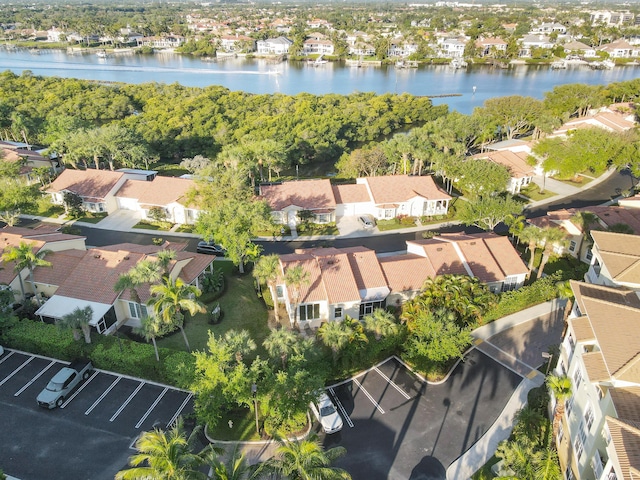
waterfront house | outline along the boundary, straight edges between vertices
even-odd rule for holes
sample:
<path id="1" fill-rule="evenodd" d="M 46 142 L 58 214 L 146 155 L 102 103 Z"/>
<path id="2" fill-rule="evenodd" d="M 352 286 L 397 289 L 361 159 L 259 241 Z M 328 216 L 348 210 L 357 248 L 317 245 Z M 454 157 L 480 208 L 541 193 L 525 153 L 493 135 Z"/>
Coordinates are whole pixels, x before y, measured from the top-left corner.
<path id="1" fill-rule="evenodd" d="M 551 49 L 555 47 L 554 43 L 550 40 L 549 36 L 541 34 L 530 34 L 525 36 L 519 41 L 520 47 L 519 57 L 531 57 L 532 48 L 533 49 L 537 48 L 542 49 Z"/>
<path id="2" fill-rule="evenodd" d="M 167 244 L 163 246 L 143 246 L 135 244 L 121 244 L 85 250 L 67 250 L 55 252 L 47 256 L 47 260 L 51 262 L 52 267 L 37 267 L 34 271 L 35 288 L 44 294 L 46 300 L 35 313 L 45 321 L 53 322 L 78 308 L 92 307 L 93 315 L 90 324 L 99 333 L 111 335 L 121 324 L 139 328 L 141 319 L 148 315 L 152 315 L 152 310 L 146 306 L 150 297 L 149 284 L 140 285 L 136 290 L 138 297 L 134 299 L 130 290 L 116 291 L 114 287 L 120 275 L 124 274 L 142 260 L 157 261 L 157 253 L 164 249 L 170 249 L 176 251 L 176 256 L 169 266 L 169 276 L 173 279 L 180 278 L 186 283 L 201 288 L 203 276 L 213 269 L 214 257 L 206 255 L 184 251 L 186 244 Z"/>
<path id="3" fill-rule="evenodd" d="M 619 39 L 609 43 L 596 48 L 596 50 L 601 52 L 605 52 L 612 58 L 630 58 L 639 56 L 639 51 L 638 47 L 632 46 L 627 40 L 623 39 Z"/>
<path id="4" fill-rule="evenodd" d="M 303 43 L 303 54 L 308 55 L 332 55 L 334 52 L 334 46 L 333 42 L 324 35 L 320 33 L 316 32 L 315 33 L 309 34 L 307 39 Z"/>
<path id="5" fill-rule="evenodd" d="M 634 333 L 640 328 L 640 302 L 637 292 L 571 281 L 571 287 L 575 296 L 574 306 L 568 320 L 555 371 L 555 375 L 567 375 L 571 380 L 571 396 L 566 400 L 555 440 L 563 478 L 586 479 L 637 479 L 640 454 L 640 380 L 638 365 L 640 357 L 640 337 Z M 555 410 L 557 401 L 551 393 L 550 410 Z"/>
<path id="6" fill-rule="evenodd" d="M 228 53 L 251 52 L 255 50 L 255 41 L 253 38 L 243 35 L 235 34 L 237 35 L 222 35 L 219 40 L 220 47 L 224 52 Z"/>
<path id="7" fill-rule="evenodd" d="M 264 40 L 259 40 L 257 43 L 257 54 L 274 55 L 283 55 L 288 53 L 289 49 L 293 42 L 287 38 L 281 36 L 276 38 L 271 38 Z"/>
<path id="8" fill-rule="evenodd" d="M 441 52 L 440 56 L 446 58 L 461 58 L 464 56 L 464 52 L 468 38 L 453 38 L 449 37 L 441 40 L 438 45 Z"/>
<path id="9" fill-rule="evenodd" d="M 185 37 L 178 35 L 172 35 L 155 36 L 145 37 L 137 39 L 137 44 L 139 47 L 142 46 L 150 47 L 160 49 L 172 49 L 180 47 L 185 41 Z"/>
<path id="10" fill-rule="evenodd" d="M 491 56 L 495 56 L 502 53 L 506 52 L 507 42 L 502 39 L 498 37 L 490 37 L 486 38 L 480 37 L 476 40 L 475 45 L 478 50 L 478 54 L 480 57 Z"/>
<path id="11" fill-rule="evenodd" d="M 596 57 L 596 52 L 595 48 L 589 46 L 581 42 L 577 41 L 571 41 L 562 45 L 562 46 L 566 55 L 576 55 L 585 58 Z"/>
<path id="12" fill-rule="evenodd" d="M 521 190 L 532 182 L 534 174 L 534 167 L 527 162 L 531 155 L 525 151 L 514 152 L 506 149 L 505 150 L 491 151 L 473 155 L 470 159 L 481 159 L 490 161 L 503 166 L 509 170 L 510 176 L 509 180 L 506 186 L 506 190 L 512 194 L 518 194 Z"/>

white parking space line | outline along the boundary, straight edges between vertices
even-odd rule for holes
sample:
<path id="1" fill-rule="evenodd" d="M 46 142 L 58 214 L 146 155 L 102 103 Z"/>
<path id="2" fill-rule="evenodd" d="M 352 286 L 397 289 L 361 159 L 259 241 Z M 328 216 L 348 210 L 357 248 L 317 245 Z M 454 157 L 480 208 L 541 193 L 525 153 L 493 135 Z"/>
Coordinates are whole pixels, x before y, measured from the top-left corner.
<path id="1" fill-rule="evenodd" d="M 172 427 L 174 423 L 175 422 L 182 411 L 186 406 L 188 402 L 192 397 L 194 393 L 189 393 L 189 394 L 185 399 L 174 415 L 171 419 L 169 423 L 168 421 L 167 428 L 168 428 Z"/>
<path id="2" fill-rule="evenodd" d="M 10 374 L 1 381 L 0 382 L 0 386 L 4 384 L 5 383 L 17 373 L 34 359 L 34 357 L 30 357 L 18 367 Z"/>
<path id="3" fill-rule="evenodd" d="M 407 399 L 411 398 L 409 394 L 408 394 L 396 384 L 385 374 L 376 367 L 373 369 L 393 387 L 402 395 Z"/>
<path id="4" fill-rule="evenodd" d="M 122 377 L 118 376 L 114 381 L 103 393 L 94 403 L 90 408 L 85 411 L 85 415 L 89 415 L 97 406 L 108 394 L 115 386 L 121 379 Z"/>
<path id="5" fill-rule="evenodd" d="M 56 363 L 55 361 L 51 361 L 49 364 L 36 375 L 26 384 L 19 390 L 13 395 L 17 397 L 31 385 L 40 377 L 50 368 Z"/>
<path id="6" fill-rule="evenodd" d="M 15 353 L 12 351 L 10 351 L 4 358 L 0 359 L 0 364 L 7 360 L 10 357 Z"/>
<path id="7" fill-rule="evenodd" d="M 367 397 L 373 403 L 376 408 L 381 414 L 385 414 L 385 412 L 382 408 L 374 399 L 369 393 L 360 383 L 356 378 L 353 378 L 353 381 L 358 387 Z"/>
<path id="8" fill-rule="evenodd" d="M 139 428 L 149 415 L 151 412 L 157 405 L 169 389 L 170 388 L 166 387 L 164 389 L 159 395 L 140 420 L 138 422 L 135 426 L 136 429 Z"/>
<path id="9" fill-rule="evenodd" d="M 340 411 L 347 422 L 347 423 L 351 429 L 355 426 L 354 425 L 350 417 L 347 413 L 342 404 L 335 393 L 334 389 L 330 388 L 329 390 Z"/>
<path id="10" fill-rule="evenodd" d="M 97 376 L 99 372 L 95 371 L 94 371 L 91 377 L 84 382 L 64 403 L 64 404 L 59 407 L 62 409 L 64 409 L 82 390 Z"/>
<path id="11" fill-rule="evenodd" d="M 110 422 L 113 422 L 126 407 L 135 396 L 145 384 L 145 382 L 140 382 L 140 383 L 137 388 L 133 391 L 127 399 L 114 414 L 110 419 Z"/>

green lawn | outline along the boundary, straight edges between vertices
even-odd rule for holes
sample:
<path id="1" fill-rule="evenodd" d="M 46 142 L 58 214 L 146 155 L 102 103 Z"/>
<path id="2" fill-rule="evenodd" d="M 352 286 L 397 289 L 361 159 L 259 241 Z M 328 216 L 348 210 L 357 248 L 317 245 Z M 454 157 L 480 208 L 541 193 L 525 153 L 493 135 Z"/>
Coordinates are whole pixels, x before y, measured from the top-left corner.
<path id="1" fill-rule="evenodd" d="M 260 440 L 260 436 L 257 434 L 255 424 L 255 416 L 252 410 L 243 408 L 239 408 L 228 412 L 224 413 L 222 419 L 218 425 L 212 428 L 208 428 L 207 433 L 212 438 L 225 441 L 253 441 Z M 262 427 L 261 419 L 259 417 L 259 425 Z M 232 423 L 230 428 L 229 420 Z"/>
<path id="2" fill-rule="evenodd" d="M 383 220 L 377 220 L 377 226 L 379 231 L 387 231 L 407 228 L 416 227 L 415 222 L 408 224 L 402 223 L 397 219 L 391 219 L 387 220 L 381 219 Z"/>
<path id="3" fill-rule="evenodd" d="M 267 321 L 268 313 L 264 304 L 258 299 L 254 289 L 253 277 L 249 274 L 239 276 L 231 262 L 218 260 L 215 264 L 215 268 L 222 268 L 225 273 L 226 291 L 221 297 L 207 305 L 210 312 L 213 303 L 219 302 L 224 315 L 223 319 L 218 325 L 209 325 L 207 314 L 198 314 L 194 317 L 187 319 L 185 329 L 192 350 L 204 350 L 208 339 L 208 332 L 212 331 L 216 336 L 222 335 L 229 330 L 233 329 L 238 330 L 246 329 L 259 347 L 255 353 L 265 356 L 262 343 L 269 333 Z M 158 346 L 179 350 L 186 349 L 181 333 L 177 332 L 158 341 Z"/>
<path id="4" fill-rule="evenodd" d="M 196 226 L 188 224 L 182 224 L 176 231 L 176 232 L 189 233 L 193 233 Z"/>
<path id="5" fill-rule="evenodd" d="M 521 190 L 520 194 L 525 197 L 533 201 L 537 201 L 546 199 L 552 197 L 557 194 L 548 190 L 541 192 L 539 186 L 535 184 L 530 184 Z"/>
<path id="6" fill-rule="evenodd" d="M 334 222 L 326 224 L 317 224 L 313 223 L 305 224 L 298 224 L 297 229 L 298 234 L 303 236 L 326 235 L 339 235 L 339 232 Z"/>
<path id="7" fill-rule="evenodd" d="M 594 174 L 594 177 L 590 176 L 578 175 L 575 177 L 570 179 L 566 179 L 554 178 L 556 180 L 571 186 L 577 187 L 581 187 L 596 179 L 594 178 L 605 172 L 601 172 L 600 174 Z"/>
<path id="8" fill-rule="evenodd" d="M 135 229 L 143 229 L 150 230 L 165 231 L 169 232 L 173 225 L 167 222 L 160 224 L 156 222 L 151 222 L 144 220 L 142 220 L 132 227 Z"/>
<path id="9" fill-rule="evenodd" d="M 106 218 L 108 214 L 106 212 L 102 213 L 96 213 L 86 212 L 84 216 L 78 218 L 70 219 L 75 221 L 95 224 Z"/>

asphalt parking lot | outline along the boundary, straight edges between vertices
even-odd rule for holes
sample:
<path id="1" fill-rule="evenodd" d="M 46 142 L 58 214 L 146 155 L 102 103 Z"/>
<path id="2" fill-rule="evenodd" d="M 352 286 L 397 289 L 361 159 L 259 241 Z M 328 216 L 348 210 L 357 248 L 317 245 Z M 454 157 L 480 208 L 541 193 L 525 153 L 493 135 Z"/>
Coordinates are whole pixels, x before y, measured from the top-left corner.
<path id="1" fill-rule="evenodd" d="M 430 385 L 423 382 L 398 361 L 393 359 L 347 382 L 328 389 L 344 421 L 343 431 L 324 437 L 324 447 L 344 446 L 348 453 L 335 463 L 349 472 L 354 479 L 375 479 L 444 480 L 446 468 L 480 438 L 497 418 L 522 378 L 477 350 L 472 350 L 443 385 Z"/>
<path id="2" fill-rule="evenodd" d="M 179 415 L 185 415 L 194 411 L 191 393 L 170 387 L 98 370 L 70 396 L 60 408 L 49 410 L 39 407 L 36 402 L 37 395 L 65 362 L 13 351 L 6 350 L 0 358 L 0 458 L 0 465 L 6 473 L 24 480 L 39 480 L 48 478 L 112 480 L 116 472 L 126 466 L 130 455 L 136 453 L 132 446 L 141 432 L 152 429 L 155 424 L 164 427 L 173 423 Z"/>

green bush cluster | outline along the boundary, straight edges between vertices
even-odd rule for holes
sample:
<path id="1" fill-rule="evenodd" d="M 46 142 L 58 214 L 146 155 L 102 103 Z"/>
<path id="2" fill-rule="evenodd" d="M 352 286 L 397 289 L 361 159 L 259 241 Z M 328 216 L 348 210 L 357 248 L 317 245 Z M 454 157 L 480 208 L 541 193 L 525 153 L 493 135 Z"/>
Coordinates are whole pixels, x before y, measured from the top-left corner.
<path id="1" fill-rule="evenodd" d="M 557 297 L 558 293 L 556 284 L 562 279 L 562 272 L 557 272 L 553 274 L 536 281 L 530 285 L 524 286 L 517 290 L 501 293 L 497 306 L 488 312 L 485 318 L 485 322 L 489 322 L 525 309 L 534 305 L 548 301 Z"/>
<path id="2" fill-rule="evenodd" d="M 2 341 L 8 347 L 49 357 L 70 361 L 79 357 L 87 357 L 91 359 L 95 367 L 123 374 L 155 381 L 184 388 L 191 384 L 194 374 L 195 359 L 189 352 L 160 348 L 160 362 L 156 361 L 154 350 L 152 345 L 112 336 L 92 335 L 92 345 L 74 341 L 71 333 L 61 329 L 54 325 L 24 319 L 2 330 Z"/>

